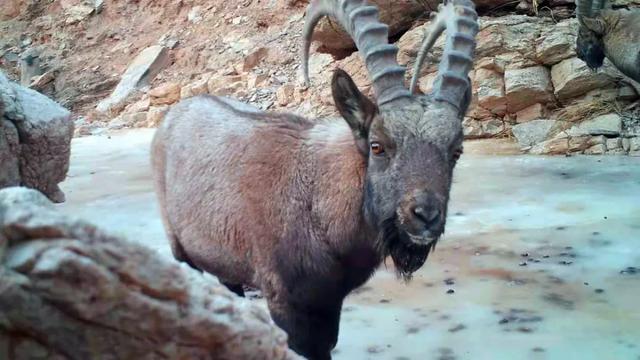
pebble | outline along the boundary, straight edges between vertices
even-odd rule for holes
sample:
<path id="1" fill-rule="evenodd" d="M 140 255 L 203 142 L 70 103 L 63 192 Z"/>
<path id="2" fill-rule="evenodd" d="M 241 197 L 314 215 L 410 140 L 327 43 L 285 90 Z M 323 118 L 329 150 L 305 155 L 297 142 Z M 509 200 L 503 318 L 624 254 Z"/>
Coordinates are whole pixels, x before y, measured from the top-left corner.
<path id="1" fill-rule="evenodd" d="M 600 293 L 604 293 L 604 289 L 603 289 L 597 288 L 599 289 L 595 289 L 595 293 L 602 294 Z"/>
<path id="2" fill-rule="evenodd" d="M 444 283 L 447 285 L 453 285 L 455 284 L 455 280 L 452 278 L 448 278 L 444 280 Z"/>
<path id="3" fill-rule="evenodd" d="M 527 266 L 527 262 L 522 262 L 518 265 L 521 266 Z"/>
<path id="4" fill-rule="evenodd" d="M 447 294 L 454 294 L 455 292 L 456 291 L 452 289 L 448 289 L 450 290 L 447 290 Z"/>
<path id="5" fill-rule="evenodd" d="M 640 269 L 635 267 L 628 267 L 625 269 L 620 271 L 620 274 L 627 274 L 632 275 L 640 273 Z"/>

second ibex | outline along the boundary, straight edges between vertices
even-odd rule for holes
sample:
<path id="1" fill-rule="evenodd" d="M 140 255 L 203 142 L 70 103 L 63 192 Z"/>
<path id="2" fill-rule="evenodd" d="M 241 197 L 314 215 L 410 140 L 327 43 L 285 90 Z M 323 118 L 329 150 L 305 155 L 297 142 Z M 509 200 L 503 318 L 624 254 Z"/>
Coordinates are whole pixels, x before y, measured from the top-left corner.
<path id="1" fill-rule="evenodd" d="M 314 27 L 323 16 L 334 16 L 352 37 L 365 61 L 375 92 L 375 103 L 362 94 L 347 73 L 337 69 L 332 80 L 333 99 L 342 118 L 313 121 L 289 114 L 267 113 L 231 99 L 209 96 L 199 96 L 183 101 L 171 109 L 154 137 L 152 152 L 153 171 L 163 219 L 175 258 L 218 276 L 231 289 L 242 295 L 242 284 L 261 288 L 274 321 L 288 333 L 290 348 L 311 359 L 329 359 L 337 341 L 340 313 L 344 296 L 367 281 L 386 256 L 391 257 L 399 274 L 407 278 L 422 265 L 444 231 L 453 170 L 462 151 L 462 119 L 469 105 L 471 89 L 468 73 L 472 69 L 478 25 L 474 4 L 469 0 L 451 0 L 440 6 L 421 54 L 426 53 L 438 36 L 446 29 L 446 43 L 432 94 L 415 96 L 404 85 L 405 69 L 396 62 L 397 47 L 388 43 L 388 27 L 378 21 L 378 9 L 362 0 L 314 1 L 309 6 L 303 35 L 304 45 L 303 65 L 306 80 L 309 48 Z"/>
<path id="2" fill-rule="evenodd" d="M 637 82 L 640 82 L 640 9 L 629 10 L 625 9 L 614 10 L 605 8 L 605 0 L 576 0 L 576 13 L 580 25 L 576 42 L 577 54 L 590 68 L 597 69 L 602 66 L 605 56 L 624 74 Z"/>

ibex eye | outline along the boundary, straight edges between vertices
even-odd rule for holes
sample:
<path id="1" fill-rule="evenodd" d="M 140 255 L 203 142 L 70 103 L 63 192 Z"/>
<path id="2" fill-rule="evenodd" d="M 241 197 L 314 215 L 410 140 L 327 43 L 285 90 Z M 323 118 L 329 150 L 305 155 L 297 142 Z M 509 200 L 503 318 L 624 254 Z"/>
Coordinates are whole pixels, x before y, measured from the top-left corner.
<path id="1" fill-rule="evenodd" d="M 384 147 L 378 142 L 371 142 L 370 146 L 371 150 L 372 153 L 376 155 L 380 155 L 384 153 Z"/>

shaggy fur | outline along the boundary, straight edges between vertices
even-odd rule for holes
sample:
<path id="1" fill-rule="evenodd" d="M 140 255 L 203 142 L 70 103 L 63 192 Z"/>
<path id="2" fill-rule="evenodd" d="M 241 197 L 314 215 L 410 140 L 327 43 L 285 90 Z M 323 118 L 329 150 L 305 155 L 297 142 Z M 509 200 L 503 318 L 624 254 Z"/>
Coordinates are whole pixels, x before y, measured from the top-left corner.
<path id="1" fill-rule="evenodd" d="M 287 114 L 267 114 L 233 100 L 203 95 L 183 101 L 170 110 L 155 136 L 152 145 L 152 166 L 162 217 L 175 257 L 199 269 L 216 275 L 235 292 L 241 294 L 241 285 L 258 286 L 263 292 L 274 320 L 289 334 L 291 348 L 312 359 L 327 359 L 337 341 L 340 310 L 345 296 L 368 279 L 386 256 L 391 256 L 399 274 L 407 279 L 423 264 L 444 228 L 452 172 L 462 140 L 458 109 L 444 103 L 431 103 L 426 97 L 404 104 L 402 108 L 379 109 L 361 94 L 345 73 L 337 72 L 334 81 L 334 93 L 344 118 L 315 122 Z M 412 212 L 416 203 L 438 214 L 429 224 L 417 219 Z M 385 156 L 371 156 L 367 147 L 370 139 L 380 141 L 388 149 Z M 389 117 L 411 119 L 407 123 L 383 121 Z M 428 241 L 412 235 L 428 232 Z"/>
<path id="2" fill-rule="evenodd" d="M 312 0 L 309 5 L 303 38 L 304 59 L 307 59 L 312 30 L 322 16 L 334 16 L 354 36 L 374 84 L 376 104 L 362 94 L 347 73 L 337 69 L 332 80 L 332 96 L 342 118 L 314 121 L 287 114 L 265 113 L 238 101 L 205 95 L 181 101 L 168 112 L 152 143 L 152 158 L 154 177 L 164 223 L 175 258 L 215 275 L 233 291 L 242 295 L 242 284 L 261 288 L 274 321 L 289 334 L 289 347 L 311 360 L 327 360 L 337 341 L 342 300 L 352 290 L 366 282 L 387 255 L 391 257 L 400 276 L 407 279 L 424 264 L 431 249 L 444 232 L 453 170 L 462 150 L 462 119 L 470 102 L 468 74 L 472 66 L 478 25 L 473 3 L 468 0 L 447 0 L 441 8 L 439 33 L 448 28 L 443 57 L 431 95 L 414 97 L 404 86 L 405 69 L 395 62 L 396 47 L 388 43 L 387 26 L 379 22 L 376 9 L 361 0 Z"/>

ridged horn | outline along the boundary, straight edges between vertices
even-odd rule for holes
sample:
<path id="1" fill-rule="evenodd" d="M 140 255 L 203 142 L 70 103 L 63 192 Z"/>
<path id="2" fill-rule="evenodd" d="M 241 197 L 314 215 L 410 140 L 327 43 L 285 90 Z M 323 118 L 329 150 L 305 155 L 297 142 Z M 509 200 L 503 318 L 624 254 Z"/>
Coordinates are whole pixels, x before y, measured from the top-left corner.
<path id="1" fill-rule="evenodd" d="M 604 9 L 607 4 L 606 5 L 606 0 L 592 0 L 591 11 L 591 12 L 590 16 L 593 17 L 597 15 L 600 11 Z"/>
<path id="2" fill-rule="evenodd" d="M 308 65 L 310 45 L 314 28 L 323 16 L 330 16 L 336 19 L 354 41 L 365 62 L 374 90 L 378 105 L 382 105 L 399 98 L 412 96 L 404 84 L 404 79 L 406 68 L 399 65 L 396 59 L 398 48 L 394 45 L 388 43 L 388 26 L 379 21 L 378 8 L 369 4 L 364 0 L 312 0 L 307 9 L 306 18 L 302 39 L 303 43 L 302 65 L 305 84 L 310 85 Z"/>
<path id="3" fill-rule="evenodd" d="M 415 91 L 419 74 L 427 54 L 443 31 L 447 30 L 446 40 L 436 79 L 433 88 L 433 96 L 435 100 L 447 102 L 460 109 L 465 95 L 471 85 L 468 78 L 468 74 L 472 67 L 476 43 L 475 39 L 478 29 L 477 14 L 473 2 L 469 0 L 445 0 L 444 4 L 439 5 L 437 13 L 433 18 L 430 28 L 425 32 L 425 36 L 415 64 L 410 89 L 411 94 Z"/>
<path id="4" fill-rule="evenodd" d="M 576 6 L 576 16 L 580 22 L 583 17 L 591 17 L 592 15 L 592 0 L 575 0 Z"/>

